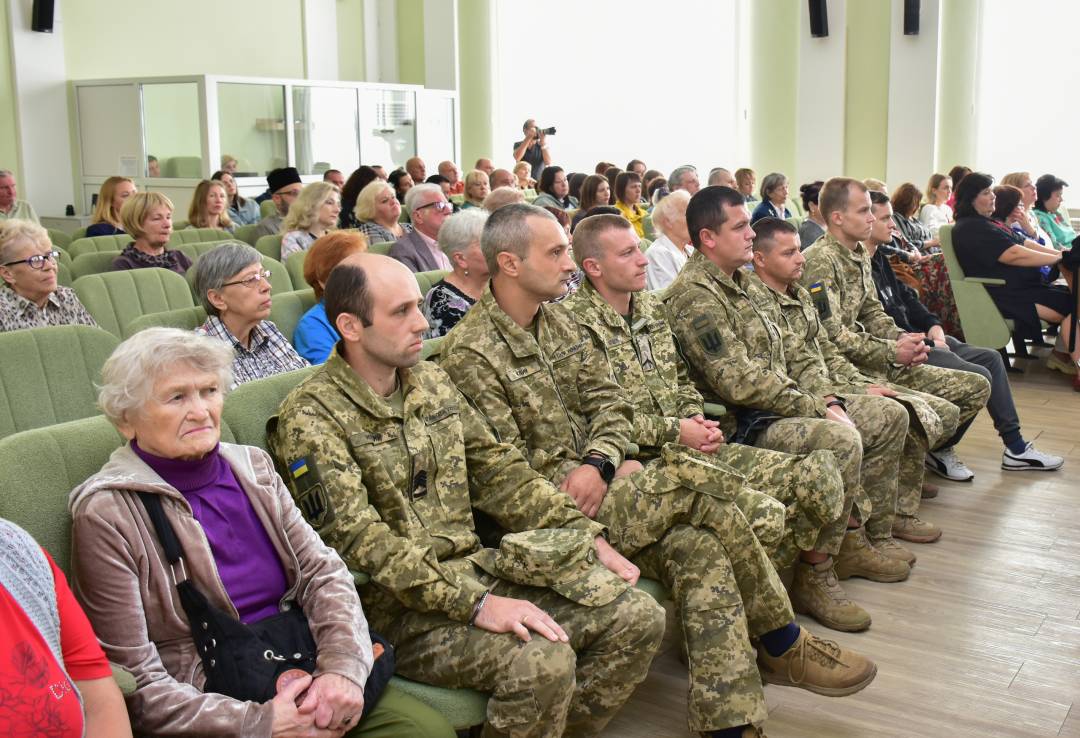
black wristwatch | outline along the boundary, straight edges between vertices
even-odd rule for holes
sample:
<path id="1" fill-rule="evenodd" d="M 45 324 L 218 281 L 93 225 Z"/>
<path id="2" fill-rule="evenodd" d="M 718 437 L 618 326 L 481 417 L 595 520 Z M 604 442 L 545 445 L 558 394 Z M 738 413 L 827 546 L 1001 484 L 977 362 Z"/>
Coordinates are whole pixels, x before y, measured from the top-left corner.
<path id="1" fill-rule="evenodd" d="M 826 408 L 837 406 L 846 412 L 846 405 L 844 401 L 838 398 L 834 398 L 826 403 Z"/>
<path id="2" fill-rule="evenodd" d="M 616 468 L 612 461 L 606 456 L 594 453 L 584 456 L 581 463 L 595 467 L 599 472 L 602 479 L 606 484 L 610 484 L 614 477 Z"/>

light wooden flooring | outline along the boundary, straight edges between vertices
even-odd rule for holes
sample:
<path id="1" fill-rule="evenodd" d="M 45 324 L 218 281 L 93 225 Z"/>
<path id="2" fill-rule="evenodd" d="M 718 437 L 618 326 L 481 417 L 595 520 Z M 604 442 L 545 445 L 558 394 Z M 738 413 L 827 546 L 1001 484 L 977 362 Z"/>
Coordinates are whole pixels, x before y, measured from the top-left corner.
<path id="1" fill-rule="evenodd" d="M 952 483 L 927 475 L 942 488 L 938 499 L 924 501 L 921 516 L 942 526 L 945 536 L 935 545 L 911 545 L 919 560 L 908 582 L 882 585 L 855 578 L 842 584 L 848 593 L 871 612 L 874 626 L 864 634 L 839 634 L 802 617 L 799 621 L 820 635 L 865 652 L 877 661 L 879 672 L 874 684 L 855 696 L 833 700 L 792 688 L 766 687 L 770 716 L 766 726 L 769 738 L 984 736 L 1080 736 L 1080 397 L 1062 375 L 1048 372 L 1039 361 L 1027 361 L 1027 374 L 1011 376 L 1025 436 L 1042 450 L 1066 456 L 1066 466 L 1056 473 L 1000 471 L 1001 443 L 984 411 L 957 450 L 976 476 L 973 484 Z M 686 676 L 670 629 L 648 677 L 603 735 L 607 738 L 686 737 Z"/>

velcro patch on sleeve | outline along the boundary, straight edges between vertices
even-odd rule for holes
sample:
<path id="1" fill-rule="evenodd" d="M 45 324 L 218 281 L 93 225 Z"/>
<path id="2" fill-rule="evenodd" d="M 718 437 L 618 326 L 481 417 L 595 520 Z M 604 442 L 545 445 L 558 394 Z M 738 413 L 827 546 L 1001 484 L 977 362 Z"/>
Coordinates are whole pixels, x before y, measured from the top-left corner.
<path id="1" fill-rule="evenodd" d="M 720 356 L 722 351 L 723 344 L 721 334 L 713 321 L 707 315 L 699 315 L 691 321 L 691 326 L 702 349 L 707 355 L 714 356 Z"/>
<path id="2" fill-rule="evenodd" d="M 317 465 L 309 457 L 302 457 L 288 463 L 289 477 L 288 482 L 297 505 L 307 521 L 316 529 L 333 521 L 336 517 L 334 509 L 321 478 Z"/>
<path id="3" fill-rule="evenodd" d="M 827 288 L 824 282 L 819 281 L 814 283 L 809 286 L 809 293 L 821 319 L 824 320 L 831 317 L 831 308 L 828 296 Z"/>

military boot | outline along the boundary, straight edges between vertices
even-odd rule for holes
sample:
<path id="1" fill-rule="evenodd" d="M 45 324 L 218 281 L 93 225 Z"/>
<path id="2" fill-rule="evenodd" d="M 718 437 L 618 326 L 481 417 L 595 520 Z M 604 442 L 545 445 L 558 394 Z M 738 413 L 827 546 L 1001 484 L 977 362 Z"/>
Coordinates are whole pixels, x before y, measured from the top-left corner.
<path id="1" fill-rule="evenodd" d="M 863 528 L 846 531 L 840 551 L 835 557 L 835 571 L 838 579 L 845 580 L 853 576 L 861 577 L 879 582 L 897 582 L 905 580 L 910 575 L 910 568 L 907 563 L 888 556 L 874 548 L 871 544 Z"/>
<path id="2" fill-rule="evenodd" d="M 892 528 L 893 536 L 914 543 L 929 543 L 936 542 L 942 535 L 941 529 L 935 524 L 921 520 L 915 515 L 903 515 L 897 514 Z"/>
<path id="3" fill-rule="evenodd" d="M 837 643 L 816 637 L 803 628 L 798 639 L 790 649 L 779 657 L 771 657 L 763 647 L 758 646 L 758 665 L 765 682 L 778 685 L 798 687 L 821 695 L 838 697 L 852 694 L 861 690 L 870 684 L 876 676 L 876 665 L 866 657 L 854 651 L 842 648 Z"/>
<path id="4" fill-rule="evenodd" d="M 801 561 L 796 564 L 794 577 L 790 593 L 790 599 L 795 612 L 808 615 L 827 627 L 838 631 L 855 632 L 866 630 L 871 624 L 871 616 L 865 610 L 848 598 L 840 586 L 835 574 L 833 561 L 831 558 L 819 564 L 811 564 Z"/>
<path id="5" fill-rule="evenodd" d="M 917 560 L 916 555 L 901 545 L 895 538 L 890 537 L 885 539 L 875 539 L 871 540 L 871 544 L 876 550 L 889 557 L 906 562 L 909 566 L 913 567 Z"/>

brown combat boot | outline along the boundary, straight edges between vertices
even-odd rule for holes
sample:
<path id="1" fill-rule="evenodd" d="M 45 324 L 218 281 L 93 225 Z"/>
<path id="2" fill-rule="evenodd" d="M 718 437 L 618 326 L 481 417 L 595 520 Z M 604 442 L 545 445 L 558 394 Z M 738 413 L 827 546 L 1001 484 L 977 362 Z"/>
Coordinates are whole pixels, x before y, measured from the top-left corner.
<path id="1" fill-rule="evenodd" d="M 914 543 L 930 543 L 935 542 L 941 538 L 942 532 L 938 526 L 932 523 L 920 520 L 916 515 L 897 515 L 892 528 L 893 536 Z"/>
<path id="2" fill-rule="evenodd" d="M 904 547 L 894 538 L 890 537 L 885 539 L 875 539 L 871 540 L 871 545 L 881 553 L 891 558 L 903 561 L 911 567 L 915 565 L 917 559 L 916 555 Z"/>
<path id="3" fill-rule="evenodd" d="M 871 617 L 868 612 L 848 598 L 840 586 L 835 574 L 833 561 L 831 558 L 819 564 L 812 564 L 801 561 L 797 562 L 790 592 L 790 600 L 795 612 L 808 615 L 827 627 L 838 631 L 855 632 L 866 630 L 871 624 Z"/>
<path id="4" fill-rule="evenodd" d="M 816 637 L 804 628 L 794 645 L 785 653 L 778 657 L 771 657 L 762 646 L 758 646 L 758 666 L 766 683 L 798 687 L 821 695 L 837 697 L 853 694 L 868 686 L 876 676 L 876 665 L 870 660 L 857 652 L 843 648 L 834 642 Z"/>
<path id="5" fill-rule="evenodd" d="M 904 562 L 887 556 L 873 547 L 867 537 L 864 528 L 858 528 L 847 532 L 843 539 L 840 551 L 835 558 L 835 571 L 838 579 L 845 580 L 853 576 L 861 577 L 879 582 L 898 582 L 907 579 L 910 573 L 910 567 Z"/>

